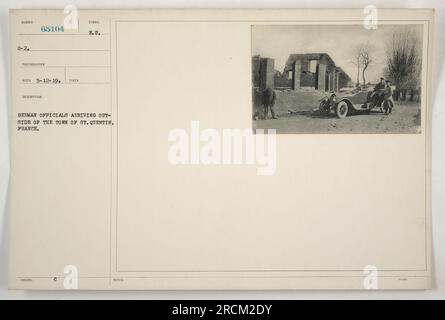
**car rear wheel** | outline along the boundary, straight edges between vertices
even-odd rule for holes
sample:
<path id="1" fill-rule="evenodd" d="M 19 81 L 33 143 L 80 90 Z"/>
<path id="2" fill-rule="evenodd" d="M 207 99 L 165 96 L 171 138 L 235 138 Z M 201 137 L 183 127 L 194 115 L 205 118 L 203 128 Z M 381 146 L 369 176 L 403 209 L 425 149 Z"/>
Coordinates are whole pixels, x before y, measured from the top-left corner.
<path id="1" fill-rule="evenodd" d="M 346 117 L 348 113 L 348 104 L 344 101 L 342 101 L 338 103 L 336 107 L 336 114 L 338 118 L 342 118 L 341 119 Z"/>
<path id="2" fill-rule="evenodd" d="M 329 115 L 330 113 L 330 105 L 329 101 L 324 100 L 324 101 L 321 102 L 319 108 L 321 114 L 324 115 Z"/>

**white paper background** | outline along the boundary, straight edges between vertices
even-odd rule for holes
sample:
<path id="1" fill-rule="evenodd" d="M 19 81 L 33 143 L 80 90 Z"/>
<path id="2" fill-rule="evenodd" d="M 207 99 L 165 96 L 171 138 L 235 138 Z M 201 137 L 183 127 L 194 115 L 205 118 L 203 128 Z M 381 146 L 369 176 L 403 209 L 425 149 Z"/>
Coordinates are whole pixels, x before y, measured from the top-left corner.
<path id="1" fill-rule="evenodd" d="M 445 154 L 444 140 L 445 134 L 445 113 L 441 107 L 445 100 L 445 93 L 440 83 L 444 76 L 444 25 L 445 3 L 441 0 L 406 1 L 401 0 L 371 1 L 350 0 L 324 1 L 317 0 L 305 1 L 282 1 L 250 0 L 226 1 L 222 0 L 210 1 L 167 1 L 155 0 L 151 1 L 135 0 L 128 1 L 118 0 L 74 1 L 69 2 L 43 0 L 25 1 L 2 0 L 0 7 L 1 42 L 0 82 L 0 242 L 0 299 L 14 299 L 21 298 L 38 299 L 51 298 L 55 299 L 98 298 L 173 299 L 326 299 L 334 298 L 339 299 L 393 298 L 408 299 L 412 298 L 429 299 L 445 299 L 445 220 L 442 213 L 445 208 L 444 186 L 445 172 L 443 165 Z M 8 136 L 9 88 L 9 27 L 8 12 L 9 8 L 48 8 L 61 7 L 67 4 L 74 4 L 82 8 L 133 8 L 144 7 L 151 8 L 299 8 L 359 8 L 368 5 L 390 8 L 413 8 L 417 7 L 436 8 L 435 40 L 433 58 L 433 176 L 432 180 L 433 186 L 432 196 L 433 200 L 433 289 L 425 292 L 351 292 L 346 291 L 332 292 L 303 291 L 245 292 L 203 292 L 182 292 L 178 291 L 150 292 L 40 292 L 7 291 L 8 212 L 7 207 L 7 192 L 9 171 Z"/>

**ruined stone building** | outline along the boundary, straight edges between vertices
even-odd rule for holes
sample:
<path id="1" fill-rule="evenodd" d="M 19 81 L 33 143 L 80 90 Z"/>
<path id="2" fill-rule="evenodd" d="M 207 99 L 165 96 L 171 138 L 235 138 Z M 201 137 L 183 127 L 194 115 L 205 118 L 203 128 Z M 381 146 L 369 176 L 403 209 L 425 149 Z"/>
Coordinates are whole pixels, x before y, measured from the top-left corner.
<path id="1" fill-rule="evenodd" d="M 351 79 L 343 70 L 343 69 L 335 65 L 335 63 L 327 53 L 310 53 L 308 54 L 291 54 L 288 59 L 285 66 L 284 72 L 287 72 L 292 80 L 292 89 L 297 90 L 301 88 L 306 88 L 325 91 L 337 91 L 341 88 L 349 86 L 352 84 Z"/>
<path id="2" fill-rule="evenodd" d="M 335 65 L 335 63 L 327 53 L 311 53 L 309 54 L 291 54 L 286 63 L 283 74 L 274 69 L 274 59 L 261 57 L 257 55 L 252 57 L 252 78 L 253 86 L 261 89 L 270 88 L 290 88 L 294 90 L 304 89 L 308 89 L 326 91 L 338 91 L 342 88 L 347 87 L 352 85 L 351 78 L 344 72 L 342 68 Z"/>

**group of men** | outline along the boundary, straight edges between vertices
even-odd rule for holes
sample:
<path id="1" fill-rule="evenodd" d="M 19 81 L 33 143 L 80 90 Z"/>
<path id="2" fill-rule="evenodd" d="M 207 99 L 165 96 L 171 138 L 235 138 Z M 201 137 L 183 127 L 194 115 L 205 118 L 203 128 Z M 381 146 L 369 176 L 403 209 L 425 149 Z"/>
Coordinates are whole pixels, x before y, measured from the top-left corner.
<path id="1" fill-rule="evenodd" d="M 382 77 L 379 82 L 375 87 L 368 97 L 369 102 L 375 104 L 372 106 L 379 106 L 386 115 L 391 113 L 394 103 L 392 99 L 393 92 L 390 81 L 386 80 Z"/>

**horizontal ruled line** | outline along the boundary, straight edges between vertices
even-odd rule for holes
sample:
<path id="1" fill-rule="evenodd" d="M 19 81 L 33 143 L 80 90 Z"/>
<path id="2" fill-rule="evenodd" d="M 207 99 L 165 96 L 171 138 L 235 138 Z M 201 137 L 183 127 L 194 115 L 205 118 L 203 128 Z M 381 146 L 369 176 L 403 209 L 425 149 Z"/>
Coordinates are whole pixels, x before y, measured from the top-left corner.
<path id="1" fill-rule="evenodd" d="M 89 34 L 71 33 L 20 33 L 17 35 L 22 36 L 27 36 L 42 35 L 51 36 L 49 35 L 64 36 L 68 35 L 70 36 L 74 36 L 72 35 L 79 36 L 92 36 L 90 37 L 99 36 L 108 36 L 109 34 L 110 33 L 93 34 Z"/>
<path id="2" fill-rule="evenodd" d="M 20 68 L 111 68 L 111 66 L 75 66 L 77 65 L 71 66 L 53 66 L 35 65 L 21 65 Z"/>
<path id="3" fill-rule="evenodd" d="M 25 83 L 21 82 L 18 84 L 27 85 L 55 85 L 53 86 L 60 85 L 71 85 L 88 84 L 111 84 L 111 82 L 81 82 L 75 83 L 77 82 L 67 83 Z"/>
<path id="4" fill-rule="evenodd" d="M 104 49 L 96 49 L 98 50 L 92 49 L 31 49 L 26 51 L 24 50 L 18 52 L 92 52 L 110 52 L 110 50 Z"/>

